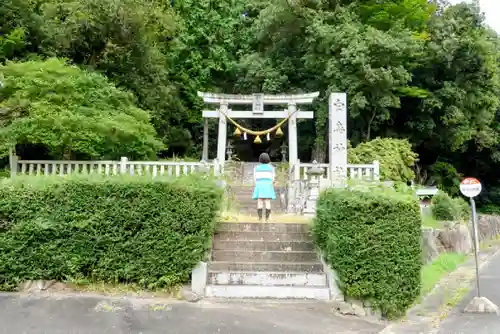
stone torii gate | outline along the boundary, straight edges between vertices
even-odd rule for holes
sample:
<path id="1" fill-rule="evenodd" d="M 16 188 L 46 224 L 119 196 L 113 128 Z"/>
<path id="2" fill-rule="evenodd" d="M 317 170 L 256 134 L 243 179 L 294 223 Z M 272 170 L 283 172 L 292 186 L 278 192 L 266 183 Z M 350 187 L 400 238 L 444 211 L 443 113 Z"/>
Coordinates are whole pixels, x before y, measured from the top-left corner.
<path id="1" fill-rule="evenodd" d="M 319 96 L 319 92 L 304 94 L 282 95 L 255 94 L 249 95 L 217 94 L 198 92 L 198 96 L 204 99 L 204 103 L 218 105 L 218 109 L 214 110 L 204 110 L 203 115 L 204 119 L 203 150 L 202 159 L 208 161 L 208 118 L 219 118 L 218 133 L 217 160 L 222 164 L 225 162 L 227 137 L 227 126 L 226 115 L 232 119 L 255 118 L 265 118 L 284 119 L 289 117 L 288 123 L 289 161 L 291 165 L 295 165 L 298 160 L 297 137 L 297 119 L 313 119 L 315 114 L 311 111 L 299 111 L 296 106 L 303 104 L 311 104 L 315 98 Z M 264 110 L 264 105 L 287 105 L 286 109 L 282 111 L 268 111 Z M 252 104 L 252 111 L 243 111 L 233 110 L 228 107 L 231 105 L 249 105 Z"/>

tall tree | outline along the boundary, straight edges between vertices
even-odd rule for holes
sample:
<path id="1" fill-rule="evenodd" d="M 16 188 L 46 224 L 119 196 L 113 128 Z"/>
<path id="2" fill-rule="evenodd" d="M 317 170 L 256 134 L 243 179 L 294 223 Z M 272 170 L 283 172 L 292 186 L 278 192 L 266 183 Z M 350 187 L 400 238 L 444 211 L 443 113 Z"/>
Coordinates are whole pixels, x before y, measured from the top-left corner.
<path id="1" fill-rule="evenodd" d="M 491 34 L 483 25 L 483 19 L 477 6 L 462 4 L 445 9 L 442 15 L 435 16 L 429 25 L 429 36 L 426 40 L 425 53 L 419 60 L 419 66 L 414 70 L 413 83 L 429 92 L 428 98 L 422 100 L 406 99 L 404 105 L 405 113 L 395 114 L 393 118 L 395 125 L 403 127 L 414 143 L 431 155 L 430 160 L 449 152 L 464 151 L 471 147 L 476 150 L 497 146 L 499 140 L 498 125 L 496 118 L 499 106 L 500 84 L 498 37 Z"/>
<path id="2" fill-rule="evenodd" d="M 306 1 L 294 2 L 283 0 L 268 4 L 260 13 L 253 28 L 258 40 L 253 52 L 242 57 L 242 65 L 246 73 L 245 80 L 254 87 L 266 91 L 289 91 L 320 90 L 323 97 L 316 108 L 316 134 L 314 159 L 326 160 L 326 129 L 327 111 L 326 98 L 332 91 L 346 91 L 349 97 L 350 123 L 350 136 L 356 142 L 372 139 L 374 130 L 378 129 L 380 125 L 389 122 L 391 109 L 400 107 L 400 96 L 425 96 L 425 91 L 410 86 L 412 70 L 423 46 L 423 30 L 434 8 L 423 1 L 394 1 L 384 14 L 384 7 L 376 6 L 375 2 L 365 3 L 338 1 L 334 7 L 330 1 Z M 417 14 L 407 10 L 398 12 L 397 8 L 422 8 Z M 387 24 L 381 24 L 385 18 Z"/>
<path id="3" fill-rule="evenodd" d="M 46 61 L 31 61 L 20 63 L 10 63 L 0 67 L 0 73 L 3 77 L 4 85 L 0 90 L 0 152 L 4 155 L 12 145 L 37 145 L 47 150 L 52 157 L 58 159 L 117 159 L 121 156 L 127 156 L 131 158 L 154 158 L 163 145 L 156 137 L 156 133 L 150 123 L 150 118 L 147 112 L 136 107 L 133 95 L 117 88 L 101 75 L 83 70 L 75 66 L 68 66 L 62 61 L 54 58 Z"/>

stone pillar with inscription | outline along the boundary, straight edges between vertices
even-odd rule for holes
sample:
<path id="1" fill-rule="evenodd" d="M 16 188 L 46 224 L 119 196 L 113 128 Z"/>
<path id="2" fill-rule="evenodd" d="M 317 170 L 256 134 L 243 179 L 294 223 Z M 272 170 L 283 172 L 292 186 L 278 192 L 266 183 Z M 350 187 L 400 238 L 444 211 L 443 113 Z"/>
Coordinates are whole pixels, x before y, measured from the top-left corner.
<path id="1" fill-rule="evenodd" d="M 226 118 L 224 114 L 228 114 L 228 104 L 225 102 L 221 102 L 219 109 L 220 110 L 219 115 L 218 139 L 217 152 L 217 159 L 221 166 L 223 166 L 225 161 L 226 150 L 227 134 L 227 122 Z"/>
<path id="2" fill-rule="evenodd" d="M 341 186 L 347 181 L 347 99 L 346 93 L 332 93 L 329 98 L 329 164 L 330 186 Z"/>

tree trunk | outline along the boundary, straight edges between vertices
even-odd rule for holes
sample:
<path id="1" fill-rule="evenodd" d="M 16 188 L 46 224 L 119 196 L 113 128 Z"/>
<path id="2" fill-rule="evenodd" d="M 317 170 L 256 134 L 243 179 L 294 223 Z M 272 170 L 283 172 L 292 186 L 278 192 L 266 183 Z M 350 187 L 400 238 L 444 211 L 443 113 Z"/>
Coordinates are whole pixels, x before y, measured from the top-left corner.
<path id="1" fill-rule="evenodd" d="M 319 163 L 324 163 L 326 160 L 327 145 L 324 144 L 324 140 L 320 141 L 316 140 L 312 154 L 312 161 L 316 160 Z"/>
<path id="2" fill-rule="evenodd" d="M 376 116 L 376 110 L 374 110 L 372 115 L 369 121 L 368 121 L 366 137 L 366 141 L 370 141 L 371 137 L 371 130 L 372 124 Z"/>

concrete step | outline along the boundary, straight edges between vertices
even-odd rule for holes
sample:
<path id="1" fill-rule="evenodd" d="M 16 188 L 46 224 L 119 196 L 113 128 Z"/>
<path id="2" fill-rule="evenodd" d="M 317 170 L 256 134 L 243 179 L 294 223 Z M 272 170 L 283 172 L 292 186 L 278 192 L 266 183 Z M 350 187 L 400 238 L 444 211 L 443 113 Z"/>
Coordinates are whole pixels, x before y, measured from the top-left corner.
<path id="1" fill-rule="evenodd" d="M 313 243 L 309 241 L 290 241 L 286 242 L 278 241 L 266 241 L 258 240 L 238 241 L 218 240 L 213 241 L 213 250 L 235 250 L 258 251 L 314 251 L 315 247 Z"/>
<path id="2" fill-rule="evenodd" d="M 326 287 L 307 287 L 285 286 L 267 286 L 235 285 L 207 285 L 206 290 L 206 297 L 233 298 L 277 299 L 299 299 L 322 300 L 330 300 L 330 290 Z"/>
<path id="3" fill-rule="evenodd" d="M 256 201 L 250 200 L 241 200 L 235 199 L 233 203 L 233 205 L 238 206 L 238 208 L 243 208 L 255 210 L 257 209 L 257 205 Z"/>
<path id="4" fill-rule="evenodd" d="M 232 194 L 232 198 L 239 199 L 247 199 L 252 200 L 253 190 L 248 190 L 250 191 L 238 192 L 234 193 L 236 192 L 230 193 Z"/>
<path id="5" fill-rule="evenodd" d="M 231 194 L 237 194 L 235 195 L 242 194 L 252 194 L 254 190 L 255 186 L 256 185 L 252 182 L 251 184 L 246 184 L 239 186 L 232 186 L 230 190 Z M 275 191 L 278 192 L 285 192 L 287 188 L 287 184 L 284 184 L 280 183 L 279 185 L 274 187 Z"/>
<path id="6" fill-rule="evenodd" d="M 254 187 L 254 184 L 248 184 L 250 185 L 245 184 L 243 185 L 231 185 L 231 189 L 233 192 L 246 191 L 252 191 Z"/>
<path id="7" fill-rule="evenodd" d="M 251 198 L 253 194 L 254 189 L 252 188 L 250 188 L 250 189 L 234 191 L 230 192 L 233 198 Z"/>
<path id="8" fill-rule="evenodd" d="M 258 216 L 256 208 L 246 208 L 244 207 L 242 208 L 238 206 L 233 205 L 228 208 L 229 211 L 234 212 L 238 212 L 238 214 L 243 215 L 247 218 L 250 217 L 256 217 Z M 280 215 L 285 214 L 287 213 L 286 209 L 276 208 L 277 209 L 272 209 L 272 213 L 270 218 L 269 219 L 270 222 L 274 221 L 278 221 L 278 219 L 275 219 L 276 215 Z"/>
<path id="9" fill-rule="evenodd" d="M 257 216 L 257 209 L 254 205 L 250 206 L 242 205 L 238 204 L 233 204 L 229 206 L 229 210 L 232 211 L 236 211 L 242 214 L 253 216 Z M 277 205 L 276 207 L 272 207 L 272 211 L 271 218 L 271 220 L 273 216 L 277 214 L 283 214 L 287 212 L 285 208 L 282 208 Z"/>
<path id="10" fill-rule="evenodd" d="M 250 198 L 243 198 L 245 199 L 238 198 L 234 198 L 233 200 L 232 198 L 232 203 L 236 204 L 242 207 L 252 208 L 256 208 L 257 206 L 257 201 Z M 274 204 L 273 202 L 272 204 Z"/>
<path id="11" fill-rule="evenodd" d="M 292 272 L 223 272 L 209 272 L 207 283 L 214 285 L 249 285 L 272 286 L 310 286 L 327 287 L 327 278 L 325 273 L 314 273 Z"/>
<path id="12" fill-rule="evenodd" d="M 305 223 L 250 223 L 242 222 L 240 223 L 220 223 L 217 228 L 217 232 L 248 232 L 252 231 L 259 232 L 266 232 L 289 233 L 304 233 L 308 234 L 310 229 L 309 224 Z"/>
<path id="13" fill-rule="evenodd" d="M 208 264 L 208 269 L 210 272 L 225 271 L 231 272 L 236 271 L 250 272 L 255 271 L 262 272 L 260 271 L 277 272 L 323 272 L 323 266 L 320 261 L 302 262 L 290 262 L 286 263 L 272 262 L 247 262 L 225 261 L 213 261 Z"/>
<path id="14" fill-rule="evenodd" d="M 269 232 L 260 232 L 253 231 L 249 232 L 221 232 L 214 235 L 214 241 L 224 240 L 229 241 L 252 241 L 256 240 L 269 241 L 280 241 L 284 242 L 297 241 L 312 241 L 312 237 L 307 233 L 291 233 Z"/>
<path id="15" fill-rule="evenodd" d="M 230 250 L 212 250 L 212 259 L 215 261 L 229 261 L 244 262 L 246 261 L 253 262 L 306 262 L 319 260 L 317 252 L 311 251 L 261 251 L 252 251 Z"/>
<path id="16" fill-rule="evenodd" d="M 241 188 L 235 189 L 233 188 L 231 191 L 232 194 L 237 196 L 238 195 L 248 195 L 253 193 L 254 189 L 254 187 L 249 187 L 245 188 Z"/>
<path id="17" fill-rule="evenodd" d="M 253 205 L 256 205 L 257 200 L 252 199 L 252 193 L 247 193 L 249 194 L 232 194 L 234 195 L 230 198 L 233 200 L 237 202 L 253 203 Z"/>

